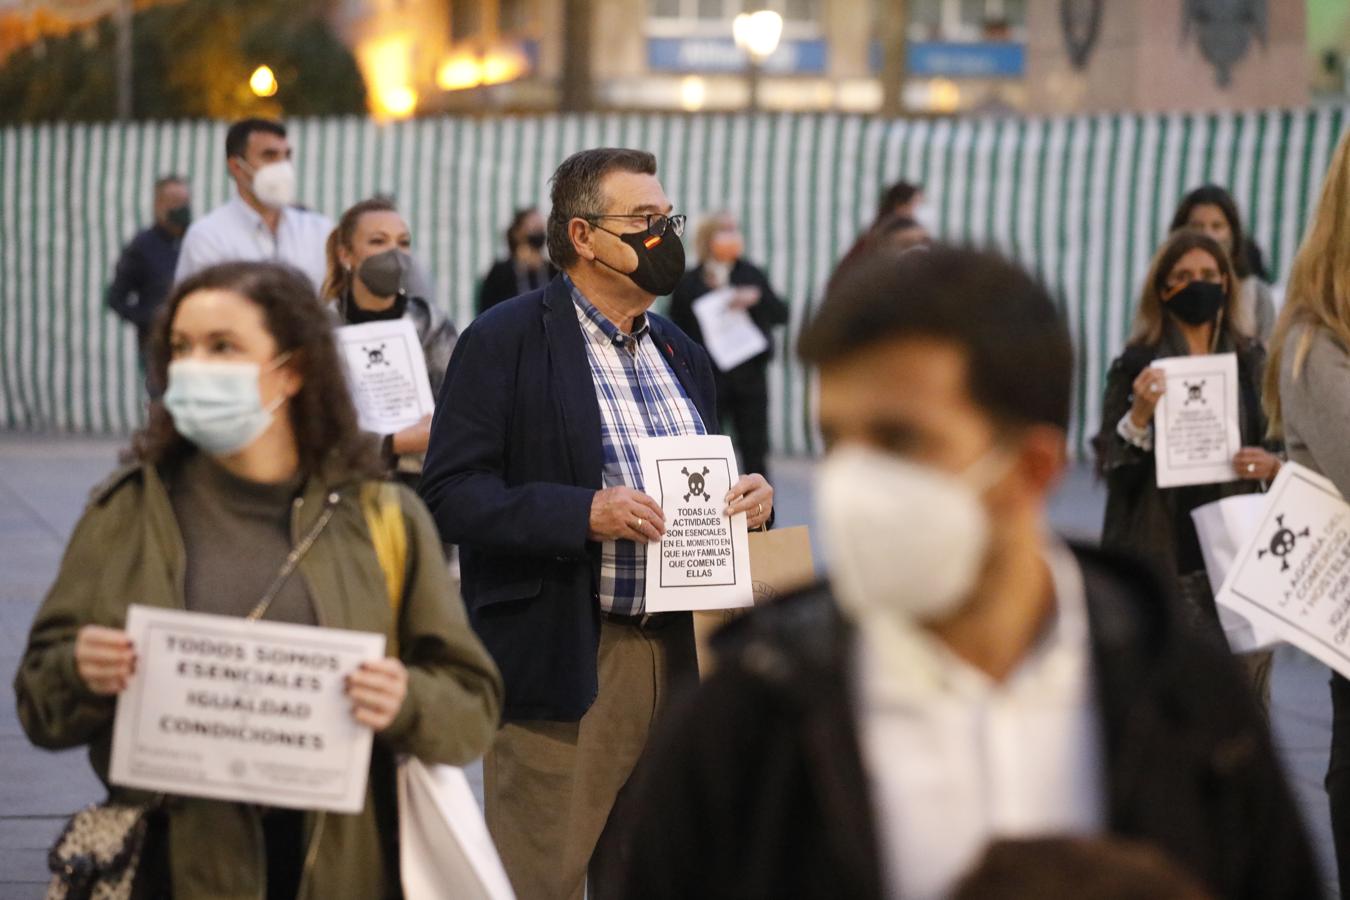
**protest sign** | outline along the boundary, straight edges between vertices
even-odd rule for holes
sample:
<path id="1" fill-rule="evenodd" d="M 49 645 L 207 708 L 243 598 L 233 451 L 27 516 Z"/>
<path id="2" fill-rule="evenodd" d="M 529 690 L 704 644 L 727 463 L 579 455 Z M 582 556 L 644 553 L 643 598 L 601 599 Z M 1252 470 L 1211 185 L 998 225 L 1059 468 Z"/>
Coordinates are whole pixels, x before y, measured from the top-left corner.
<path id="1" fill-rule="evenodd" d="M 768 340 L 745 309 L 733 308 L 731 304 L 739 291 L 759 289 L 729 286 L 708 292 L 692 303 L 692 310 L 698 322 L 706 349 L 719 370 L 726 372 L 763 353 L 769 348 Z"/>
<path id="2" fill-rule="evenodd" d="M 302 809 L 355 813 L 363 808 L 372 739 L 372 730 L 355 722 L 342 682 L 361 663 L 383 655 L 385 638 L 381 634 L 263 622 L 133 605 L 125 623 L 138 655 L 137 671 L 117 702 L 109 780 L 116 784 L 158 792 Z"/>
<path id="3" fill-rule="evenodd" d="M 746 607 L 753 605 L 745 513 L 727 519 L 725 496 L 738 478 L 736 461 L 730 438 L 720 435 L 644 438 L 637 441 L 645 492 L 656 500 L 665 513 L 666 533 L 660 542 L 647 547 L 645 612 L 653 612 Z"/>
<path id="4" fill-rule="evenodd" d="M 1241 446 L 1236 354 L 1225 354 L 1157 359 L 1152 365 L 1165 373 L 1166 387 L 1158 402 L 1154 417 L 1157 484 L 1160 488 L 1227 482 L 1238 479 L 1231 462 Z"/>
<path id="5" fill-rule="evenodd" d="M 1350 507 L 1329 480 L 1295 463 L 1284 464 L 1270 491 L 1259 527 L 1239 555 L 1216 597 L 1216 603 L 1231 609 L 1250 622 L 1255 632 L 1290 642 L 1344 675 L 1350 676 Z"/>
<path id="6" fill-rule="evenodd" d="M 349 385 L 362 430 L 378 434 L 392 434 L 416 424 L 433 411 L 434 404 L 424 354 L 413 323 L 405 318 L 340 327 L 336 332 L 341 354 L 346 365 Z"/>

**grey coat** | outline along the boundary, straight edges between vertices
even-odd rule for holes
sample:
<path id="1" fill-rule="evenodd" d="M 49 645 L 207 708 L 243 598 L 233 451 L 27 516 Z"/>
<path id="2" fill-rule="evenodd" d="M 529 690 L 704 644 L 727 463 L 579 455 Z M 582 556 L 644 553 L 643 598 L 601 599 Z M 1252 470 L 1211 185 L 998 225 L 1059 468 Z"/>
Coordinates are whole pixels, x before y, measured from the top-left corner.
<path id="1" fill-rule="evenodd" d="M 1285 441 L 1289 459 L 1330 478 L 1343 495 L 1350 496 L 1350 352 L 1324 328 L 1304 325 L 1291 328 L 1284 343 L 1280 375 L 1280 394 L 1282 403 Z M 1307 354 L 1296 379 L 1294 366 L 1305 337 L 1308 342 Z"/>

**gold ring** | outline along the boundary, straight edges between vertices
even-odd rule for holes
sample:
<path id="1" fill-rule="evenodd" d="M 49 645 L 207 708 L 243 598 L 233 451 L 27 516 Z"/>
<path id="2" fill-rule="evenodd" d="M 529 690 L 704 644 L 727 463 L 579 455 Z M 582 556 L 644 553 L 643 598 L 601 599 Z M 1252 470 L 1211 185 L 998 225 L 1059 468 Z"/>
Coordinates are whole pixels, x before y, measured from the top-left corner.
<path id="1" fill-rule="evenodd" d="M 640 531 L 645 520 L 641 516 L 636 516 L 634 528 Z"/>
<path id="2" fill-rule="evenodd" d="M 763 516 L 763 508 L 762 503 L 757 503 L 757 516 Z"/>

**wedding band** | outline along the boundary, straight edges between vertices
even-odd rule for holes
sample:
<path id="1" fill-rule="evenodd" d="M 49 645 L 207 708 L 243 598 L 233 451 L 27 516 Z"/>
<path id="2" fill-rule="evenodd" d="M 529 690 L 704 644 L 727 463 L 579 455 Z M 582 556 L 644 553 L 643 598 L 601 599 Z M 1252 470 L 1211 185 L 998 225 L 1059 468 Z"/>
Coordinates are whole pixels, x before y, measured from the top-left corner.
<path id="1" fill-rule="evenodd" d="M 763 516 L 763 508 L 762 503 L 757 503 L 757 516 Z"/>
<path id="2" fill-rule="evenodd" d="M 1256 468 L 1255 464 L 1250 463 L 1246 465 L 1246 470 L 1249 474 L 1255 472 Z"/>
<path id="3" fill-rule="evenodd" d="M 634 522 L 635 520 L 634 528 L 640 531 L 645 520 L 641 516 L 636 516 Z"/>
<path id="4" fill-rule="evenodd" d="M 1160 392 L 1160 387 L 1156 383 L 1150 385 L 1150 392 L 1156 394 Z"/>

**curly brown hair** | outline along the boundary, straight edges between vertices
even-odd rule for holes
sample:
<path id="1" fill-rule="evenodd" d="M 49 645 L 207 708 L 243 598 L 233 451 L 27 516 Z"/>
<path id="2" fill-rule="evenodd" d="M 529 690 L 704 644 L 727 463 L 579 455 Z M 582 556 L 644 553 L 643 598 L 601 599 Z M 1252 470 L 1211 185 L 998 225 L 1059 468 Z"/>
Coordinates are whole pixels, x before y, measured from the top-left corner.
<path id="1" fill-rule="evenodd" d="M 179 307 L 186 297 L 203 290 L 226 290 L 248 299 L 262 310 L 267 329 L 277 345 L 278 353 L 291 353 L 289 362 L 303 381 L 288 407 L 303 474 L 310 475 L 322 470 L 334 477 L 383 477 L 372 438 L 360 431 L 328 317 L 305 275 L 285 265 L 263 262 L 231 262 L 210 267 L 178 284 L 156 318 L 152 334 L 149 374 L 155 383 L 167 386 L 171 349 L 170 332 Z M 151 403 L 147 425 L 133 437 L 126 459 L 157 466 L 174 463 L 189 454 L 194 446 L 179 433 L 161 399 Z"/>

